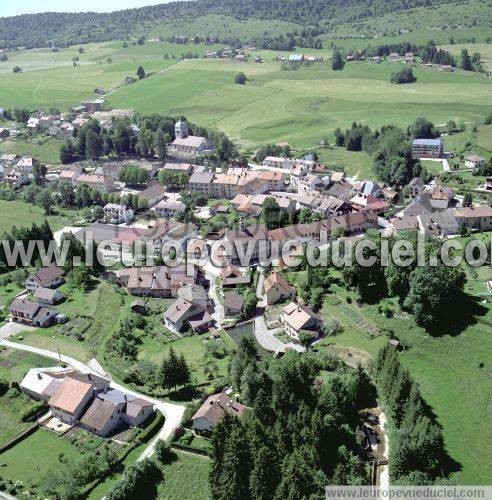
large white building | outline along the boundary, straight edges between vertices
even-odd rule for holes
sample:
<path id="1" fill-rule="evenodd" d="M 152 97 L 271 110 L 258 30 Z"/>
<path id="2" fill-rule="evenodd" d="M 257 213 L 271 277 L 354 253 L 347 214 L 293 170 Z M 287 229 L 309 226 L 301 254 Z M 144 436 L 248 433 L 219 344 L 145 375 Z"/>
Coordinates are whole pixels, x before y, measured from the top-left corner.
<path id="1" fill-rule="evenodd" d="M 104 206 L 104 210 L 105 216 L 108 221 L 112 223 L 127 223 L 131 222 L 134 218 L 134 211 L 130 208 L 120 204 L 109 203 Z"/>

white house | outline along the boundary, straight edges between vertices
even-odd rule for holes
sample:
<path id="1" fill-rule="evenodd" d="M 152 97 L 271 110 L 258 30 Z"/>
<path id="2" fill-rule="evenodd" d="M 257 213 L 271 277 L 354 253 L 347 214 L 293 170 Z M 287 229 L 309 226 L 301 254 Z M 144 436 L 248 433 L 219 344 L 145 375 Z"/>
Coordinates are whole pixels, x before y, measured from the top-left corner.
<path id="1" fill-rule="evenodd" d="M 483 167 L 486 163 L 486 159 L 475 154 L 474 154 L 467 156 L 465 159 L 465 167 L 468 168 L 473 169 L 477 169 Z"/>
<path id="2" fill-rule="evenodd" d="M 178 200 L 161 200 L 153 209 L 159 217 L 169 218 L 170 217 L 174 217 L 185 212 L 187 206 L 182 202 Z"/>
<path id="3" fill-rule="evenodd" d="M 125 205 L 119 204 L 109 203 L 104 206 L 105 219 L 112 223 L 130 223 L 134 218 L 134 211 L 130 208 Z"/>

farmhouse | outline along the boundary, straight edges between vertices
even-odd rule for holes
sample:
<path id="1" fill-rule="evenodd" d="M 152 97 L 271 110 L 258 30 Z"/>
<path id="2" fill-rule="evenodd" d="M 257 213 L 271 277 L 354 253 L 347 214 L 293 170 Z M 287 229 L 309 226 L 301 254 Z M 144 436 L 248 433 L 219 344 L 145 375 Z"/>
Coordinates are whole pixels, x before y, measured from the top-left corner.
<path id="1" fill-rule="evenodd" d="M 289 284 L 283 276 L 275 272 L 273 272 L 265 279 L 264 286 L 265 301 L 268 306 L 288 299 L 292 300 L 295 298 L 296 294 L 295 288 Z"/>
<path id="2" fill-rule="evenodd" d="M 243 274 L 239 267 L 233 265 L 229 265 L 221 270 L 222 287 L 248 286 L 250 283 L 250 276 L 247 274 Z"/>
<path id="3" fill-rule="evenodd" d="M 321 318 L 317 315 L 309 308 L 305 306 L 291 302 L 283 308 L 282 313 L 281 320 L 285 328 L 286 333 L 294 339 L 299 340 L 300 332 L 305 332 L 311 335 L 313 339 L 317 338 L 319 335 L 319 329 L 321 325 Z"/>
<path id="4" fill-rule="evenodd" d="M 46 402 L 50 399 L 61 380 L 72 369 L 60 367 L 52 367 L 50 368 L 33 368 L 29 370 L 19 386 L 21 390 L 31 398 L 35 400 L 40 400 Z"/>
<path id="5" fill-rule="evenodd" d="M 459 225 L 457 220 L 451 212 L 444 211 L 433 214 L 421 214 L 417 216 L 419 231 L 423 234 L 436 237 L 454 235 L 459 234 Z"/>
<path id="6" fill-rule="evenodd" d="M 23 185 L 29 184 L 29 179 L 28 174 L 19 171 L 15 169 L 13 169 L 5 175 L 5 181 L 13 186 L 18 187 L 25 186 Z"/>
<path id="7" fill-rule="evenodd" d="M 143 200 L 147 203 L 147 207 L 150 208 L 154 207 L 154 206 L 166 197 L 166 191 L 164 187 L 159 183 L 155 182 L 154 184 L 150 185 L 145 189 L 139 192 L 138 195 L 139 200 Z"/>
<path id="8" fill-rule="evenodd" d="M 412 144 L 412 155 L 415 157 L 422 157 L 439 158 L 444 155 L 444 147 L 442 139 L 438 138 L 439 139 L 415 139 Z"/>
<path id="9" fill-rule="evenodd" d="M 224 393 L 220 393 L 208 397 L 203 404 L 192 417 L 192 422 L 193 430 L 196 432 L 210 433 L 218 422 L 220 421 L 226 412 L 233 416 L 240 417 L 244 414 L 247 408 L 243 405 L 233 400 Z"/>
<path id="10" fill-rule="evenodd" d="M 298 200 L 298 205 L 299 209 L 308 209 L 314 212 L 322 214 L 325 216 L 336 216 L 348 213 L 352 210 L 352 205 L 349 203 L 340 199 L 328 195 L 324 195 L 313 191 L 308 194 L 301 195 Z"/>
<path id="11" fill-rule="evenodd" d="M 462 207 L 462 208 L 453 210 L 452 212 L 459 225 L 463 225 L 473 230 L 484 231 L 492 230 L 492 207 L 482 206 L 480 207 Z"/>

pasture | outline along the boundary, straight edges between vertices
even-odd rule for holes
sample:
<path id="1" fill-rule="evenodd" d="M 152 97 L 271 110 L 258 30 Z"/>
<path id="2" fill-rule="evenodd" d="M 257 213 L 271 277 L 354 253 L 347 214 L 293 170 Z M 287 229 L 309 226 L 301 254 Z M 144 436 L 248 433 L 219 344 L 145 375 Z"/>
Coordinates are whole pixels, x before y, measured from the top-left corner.
<path id="1" fill-rule="evenodd" d="M 86 45 L 80 55 L 76 46 L 54 52 L 46 49 L 18 52 L 0 66 L 0 101 L 4 107 L 22 106 L 29 108 L 56 106 L 65 110 L 85 99 L 93 98 L 95 87 L 113 91 L 107 97 L 109 104 L 117 108 L 128 108 L 147 113 L 159 112 L 164 114 L 183 115 L 194 122 L 223 130 L 245 148 L 254 148 L 260 143 L 287 141 L 295 148 L 313 148 L 324 138 L 333 139 L 334 128 L 347 128 L 354 120 L 377 128 L 388 123 L 405 126 L 421 115 L 438 124 L 451 120 L 475 123 L 481 121 L 492 109 L 484 105 L 492 95 L 492 82 L 478 75 L 458 71 L 450 74 L 431 69 L 414 68 L 417 83 L 405 85 L 390 84 L 391 73 L 403 67 L 400 63 L 348 63 L 343 71 L 333 71 L 327 59 L 331 56 L 331 49 L 298 49 L 303 52 L 322 55 L 326 61 L 296 70 L 281 70 L 281 63 L 272 60 L 278 53 L 274 51 L 259 51 L 248 61 L 243 63 L 228 59 L 211 59 L 195 58 L 176 64 L 186 52 L 201 55 L 208 50 L 218 50 L 218 45 L 182 45 L 165 42 L 149 42 L 124 48 L 120 41 Z M 140 64 L 150 76 L 133 84 L 123 85 L 126 76 L 134 76 Z M 1 66 L 15 61 L 26 69 L 18 74 L 2 72 Z M 234 85 L 233 78 L 238 71 L 244 71 L 248 78 L 247 85 Z M 255 55 L 262 55 L 263 64 L 253 62 Z M 54 159 L 55 153 L 47 150 L 46 161 Z M 76 67 L 72 66 L 72 57 L 80 58 Z M 1 146 L 8 150 L 10 141 Z"/>

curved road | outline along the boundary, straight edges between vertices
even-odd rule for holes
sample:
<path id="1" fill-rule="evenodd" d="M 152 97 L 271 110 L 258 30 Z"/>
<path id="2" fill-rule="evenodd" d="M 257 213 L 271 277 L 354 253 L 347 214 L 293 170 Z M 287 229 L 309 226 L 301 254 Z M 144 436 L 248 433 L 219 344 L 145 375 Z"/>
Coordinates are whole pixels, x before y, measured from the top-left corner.
<path id="1" fill-rule="evenodd" d="M 149 444 L 139 457 L 139 460 L 149 457 L 153 454 L 157 441 L 161 439 L 164 440 L 171 436 L 174 431 L 180 424 L 185 410 L 184 406 L 164 402 L 147 396 L 111 380 L 110 387 L 147 400 L 153 403 L 156 410 L 158 410 L 164 415 L 165 419 L 164 425 L 155 438 Z M 71 366 L 75 369 L 87 373 L 92 373 L 96 375 L 101 375 L 99 372 L 93 369 L 87 364 L 73 358 L 51 351 L 17 343 L 6 340 L 0 340 L 0 345 L 12 348 L 30 352 L 49 358 L 65 363 Z M 108 378 L 112 379 L 109 373 Z"/>

